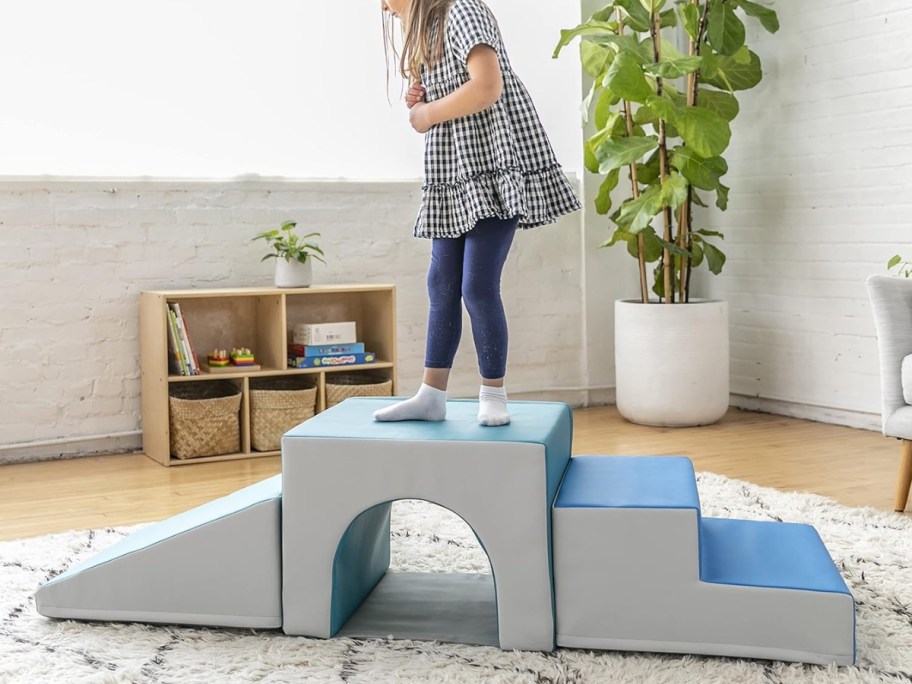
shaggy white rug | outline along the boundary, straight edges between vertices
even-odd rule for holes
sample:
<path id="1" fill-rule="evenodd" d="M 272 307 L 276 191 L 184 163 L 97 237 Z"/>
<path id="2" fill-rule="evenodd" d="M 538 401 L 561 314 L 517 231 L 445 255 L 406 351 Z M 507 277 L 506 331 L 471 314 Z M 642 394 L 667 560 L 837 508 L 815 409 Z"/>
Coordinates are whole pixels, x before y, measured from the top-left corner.
<path id="1" fill-rule="evenodd" d="M 273 631 L 206 629 L 53 621 L 35 614 L 33 594 L 40 582 L 123 537 L 130 530 L 114 529 L 74 532 L 0 543 L 0 683 L 150 683 L 344 682 L 372 684 L 387 682 L 526 682 L 542 684 L 622 682 L 728 684 L 735 683 L 912 682 L 912 519 L 868 509 L 851 509 L 814 495 L 786 494 L 704 472 L 697 478 L 705 516 L 805 522 L 816 526 L 857 601 L 857 666 L 842 668 L 733 659 L 559 649 L 556 653 L 504 652 L 494 648 L 407 641 L 341 639 L 321 640 L 287 636 Z M 489 563 L 465 523 L 444 509 L 410 500 L 395 504 L 393 523 L 393 567 L 398 570 L 485 572 Z"/>

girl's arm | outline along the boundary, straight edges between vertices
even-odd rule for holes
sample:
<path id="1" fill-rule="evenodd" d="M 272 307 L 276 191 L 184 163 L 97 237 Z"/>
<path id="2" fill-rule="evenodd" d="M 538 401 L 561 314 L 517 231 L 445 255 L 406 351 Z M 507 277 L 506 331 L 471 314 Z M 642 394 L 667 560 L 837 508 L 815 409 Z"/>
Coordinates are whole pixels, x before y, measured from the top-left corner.
<path id="1" fill-rule="evenodd" d="M 450 95 L 430 103 L 418 103 L 411 108 L 410 119 L 414 128 L 420 132 L 425 132 L 433 125 L 480 112 L 491 106 L 500 98 L 503 88 L 503 79 L 496 51 L 490 45 L 480 44 L 471 49 L 466 63 L 469 74 L 469 80 Z"/>

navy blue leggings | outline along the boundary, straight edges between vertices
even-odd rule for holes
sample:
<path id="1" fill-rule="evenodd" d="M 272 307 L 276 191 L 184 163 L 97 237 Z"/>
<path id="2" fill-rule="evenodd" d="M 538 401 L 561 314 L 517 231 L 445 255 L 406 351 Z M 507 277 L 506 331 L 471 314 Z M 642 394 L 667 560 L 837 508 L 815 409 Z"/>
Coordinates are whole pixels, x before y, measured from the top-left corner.
<path id="1" fill-rule="evenodd" d="M 480 220 L 472 230 L 456 238 L 434 238 L 431 261 L 427 278 L 430 306 L 425 363 L 426 368 L 451 368 L 461 336 L 463 299 L 470 317 L 480 373 L 484 379 L 497 379 L 505 376 L 508 337 L 507 324 L 500 293 L 501 273 L 512 243 L 519 217 L 508 219 L 491 218 Z"/>

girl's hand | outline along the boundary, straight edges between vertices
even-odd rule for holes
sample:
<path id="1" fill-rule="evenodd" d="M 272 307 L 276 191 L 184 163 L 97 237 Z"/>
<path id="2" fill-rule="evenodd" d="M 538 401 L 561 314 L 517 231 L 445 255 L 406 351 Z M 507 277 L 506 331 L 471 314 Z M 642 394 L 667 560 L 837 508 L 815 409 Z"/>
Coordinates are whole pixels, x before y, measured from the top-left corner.
<path id="1" fill-rule="evenodd" d="M 406 95 L 405 100 L 408 108 L 410 109 L 419 102 L 423 102 L 425 97 L 425 90 L 421 83 L 413 83 L 410 87 Z"/>
<path id="2" fill-rule="evenodd" d="M 425 133 L 431 128 L 433 124 L 430 119 L 429 104 L 423 101 L 419 101 L 412 105 L 409 116 L 411 124 L 414 130 L 420 133 Z"/>

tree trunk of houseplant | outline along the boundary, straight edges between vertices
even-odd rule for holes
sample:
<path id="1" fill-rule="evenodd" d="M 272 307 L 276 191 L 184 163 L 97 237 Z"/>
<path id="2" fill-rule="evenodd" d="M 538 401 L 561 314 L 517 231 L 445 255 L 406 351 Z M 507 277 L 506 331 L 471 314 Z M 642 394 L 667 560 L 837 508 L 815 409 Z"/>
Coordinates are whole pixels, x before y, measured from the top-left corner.
<path id="1" fill-rule="evenodd" d="M 638 300 L 618 300 L 615 304 L 616 403 L 621 416 L 632 422 L 645 425 L 672 427 L 696 426 L 714 423 L 724 416 L 729 406 L 729 347 L 728 304 L 723 301 L 704 301 L 692 299 L 687 306 L 666 306 L 642 303 Z"/>

